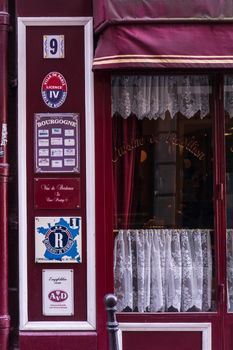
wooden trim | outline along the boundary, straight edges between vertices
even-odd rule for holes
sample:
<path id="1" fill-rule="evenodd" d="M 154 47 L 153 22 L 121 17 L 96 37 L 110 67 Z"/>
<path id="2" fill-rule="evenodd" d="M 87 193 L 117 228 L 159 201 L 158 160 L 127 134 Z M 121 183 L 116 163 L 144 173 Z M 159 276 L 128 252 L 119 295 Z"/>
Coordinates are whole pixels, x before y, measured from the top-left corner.
<path id="1" fill-rule="evenodd" d="M 20 289 L 19 293 L 20 305 L 20 330 L 94 330 L 96 327 L 96 296 L 95 291 L 96 287 L 95 270 L 95 180 L 94 153 L 94 108 L 93 75 L 91 68 L 93 55 L 92 48 L 93 48 L 92 17 L 18 17 L 18 72 L 19 79 L 18 94 L 18 143 L 19 203 L 19 275 Z M 27 268 L 28 264 L 27 257 L 27 173 L 26 168 L 27 164 L 26 153 L 26 53 L 26 26 L 57 26 L 84 26 L 85 58 L 85 104 L 86 114 L 85 118 L 86 138 L 86 211 L 87 239 L 87 321 L 77 322 L 59 322 L 55 321 L 47 322 L 28 322 L 28 273 Z"/>
<path id="2" fill-rule="evenodd" d="M 120 350 L 124 350 L 122 344 L 123 332 L 143 332 L 147 331 L 158 332 L 164 331 L 162 332 L 202 332 L 202 350 L 211 350 L 211 323 L 119 323 L 119 344 Z"/>

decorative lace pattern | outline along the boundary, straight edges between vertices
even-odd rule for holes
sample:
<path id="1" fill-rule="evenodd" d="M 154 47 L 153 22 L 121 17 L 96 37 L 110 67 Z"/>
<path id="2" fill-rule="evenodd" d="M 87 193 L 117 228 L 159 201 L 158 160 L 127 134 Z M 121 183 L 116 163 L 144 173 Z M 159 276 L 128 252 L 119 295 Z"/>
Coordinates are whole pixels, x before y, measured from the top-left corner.
<path id="1" fill-rule="evenodd" d="M 148 118 L 153 119 L 161 118 L 165 120 L 165 115 L 168 111 L 172 119 L 179 112 L 187 118 L 191 118 L 199 112 L 201 120 L 209 114 L 209 103 L 210 89 L 209 80 L 207 75 L 200 75 L 192 76 L 188 75 L 172 76 L 147 76 L 139 75 L 137 76 L 112 76 L 112 116 L 116 113 L 120 114 L 123 118 L 127 118 L 132 114 L 136 115 L 138 119 Z"/>
<path id="2" fill-rule="evenodd" d="M 225 75 L 224 78 L 224 107 L 225 109 L 228 113 L 231 119 L 232 117 L 233 119 L 233 76 L 231 75 Z"/>
<path id="3" fill-rule="evenodd" d="M 233 229 L 228 229 L 227 232 L 227 284 L 228 294 L 227 292 L 228 300 L 227 298 L 228 304 L 228 311 L 229 311 L 233 312 Z"/>
<path id="4" fill-rule="evenodd" d="M 211 240 L 210 230 L 204 229 L 176 229 L 147 229 L 145 230 L 120 230 L 115 238 L 114 259 L 115 293 L 118 299 L 118 303 L 117 307 L 118 311 L 158 312 L 171 311 L 211 311 L 212 267 Z"/>

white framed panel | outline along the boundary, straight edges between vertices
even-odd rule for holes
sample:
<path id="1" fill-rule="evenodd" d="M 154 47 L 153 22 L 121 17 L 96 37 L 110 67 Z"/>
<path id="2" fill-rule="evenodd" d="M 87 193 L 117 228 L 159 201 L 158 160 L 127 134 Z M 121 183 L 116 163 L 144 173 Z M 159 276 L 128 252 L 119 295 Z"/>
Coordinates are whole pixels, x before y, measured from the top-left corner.
<path id="1" fill-rule="evenodd" d="M 118 340 L 119 338 L 119 350 L 124 350 L 123 345 L 122 339 L 123 335 L 123 332 L 146 332 L 144 331 L 153 332 L 160 331 L 167 332 L 202 332 L 202 350 L 211 350 L 211 323 L 119 323 Z"/>
<path id="2" fill-rule="evenodd" d="M 92 17 L 19 17 L 18 20 L 18 160 L 18 185 L 19 191 L 18 195 L 19 205 L 19 277 L 20 284 L 19 286 L 20 322 L 20 330 L 94 330 L 96 327 L 96 313 L 95 250 L 95 187 L 94 146 L 94 104 L 93 81 L 92 65 L 93 53 L 93 21 Z M 30 322 L 28 319 L 28 297 L 27 244 L 27 174 L 26 169 L 27 165 L 26 152 L 26 67 L 26 31 L 28 26 L 84 26 L 85 64 L 85 119 L 86 141 L 86 210 L 87 260 L 87 321 L 48 321 Z"/>

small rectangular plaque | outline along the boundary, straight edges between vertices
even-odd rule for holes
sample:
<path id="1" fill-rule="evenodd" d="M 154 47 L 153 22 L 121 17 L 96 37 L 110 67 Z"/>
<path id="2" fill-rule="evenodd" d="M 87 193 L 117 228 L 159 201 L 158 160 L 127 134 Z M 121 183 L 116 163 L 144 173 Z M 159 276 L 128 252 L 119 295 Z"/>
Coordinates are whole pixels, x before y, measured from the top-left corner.
<path id="1" fill-rule="evenodd" d="M 43 315 L 48 316 L 72 316 L 74 313 L 74 304 L 73 281 L 73 269 L 43 269 L 42 273 L 43 305 Z"/>
<path id="2" fill-rule="evenodd" d="M 80 178 L 34 178 L 34 201 L 36 209 L 73 209 L 80 208 Z"/>
<path id="3" fill-rule="evenodd" d="M 48 59 L 53 59 L 64 58 L 65 56 L 65 52 L 64 35 L 44 35 L 43 38 L 43 58 Z"/>

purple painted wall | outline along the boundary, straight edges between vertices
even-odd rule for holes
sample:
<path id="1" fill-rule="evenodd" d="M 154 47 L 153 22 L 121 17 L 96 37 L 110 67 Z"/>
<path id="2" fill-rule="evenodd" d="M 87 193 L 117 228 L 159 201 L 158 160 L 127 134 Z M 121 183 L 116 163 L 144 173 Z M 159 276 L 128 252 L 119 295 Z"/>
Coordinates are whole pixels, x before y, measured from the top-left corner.
<path id="1" fill-rule="evenodd" d="M 92 0 L 81 1 L 77 0 L 70 0 L 65 2 L 64 0 L 52 0 L 48 1 L 44 0 L 39 1 L 23 0 L 16 0 L 17 16 L 53 16 L 51 17 L 59 16 L 63 17 L 68 16 L 92 16 Z"/>

